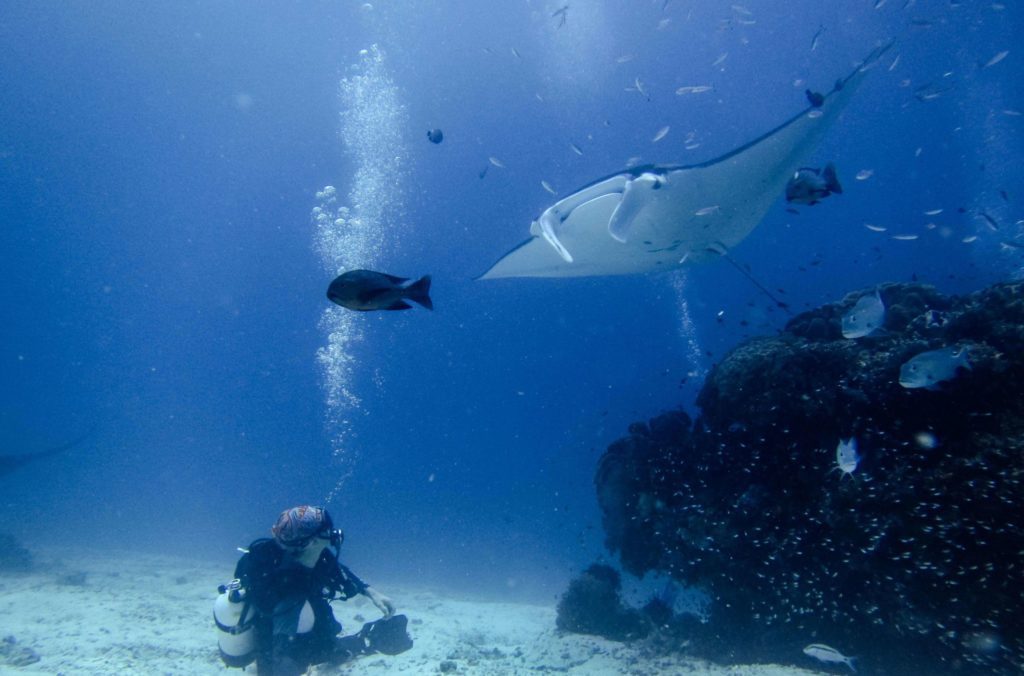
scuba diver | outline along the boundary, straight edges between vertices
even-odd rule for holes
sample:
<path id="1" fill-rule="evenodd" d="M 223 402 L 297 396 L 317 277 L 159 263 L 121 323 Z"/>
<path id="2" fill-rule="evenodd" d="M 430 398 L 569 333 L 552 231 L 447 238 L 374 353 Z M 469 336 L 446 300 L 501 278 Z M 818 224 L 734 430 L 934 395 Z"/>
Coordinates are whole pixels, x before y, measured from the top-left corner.
<path id="1" fill-rule="evenodd" d="M 413 643 L 406 630 L 406 615 L 396 615 L 394 602 L 361 580 L 337 559 L 344 537 L 324 508 L 309 506 L 297 506 L 282 512 L 271 530 L 274 537 L 254 541 L 236 564 L 234 581 L 219 588 L 220 594 L 213 607 L 221 658 L 227 666 L 244 668 L 256 660 L 259 676 L 298 676 L 313 664 L 343 662 L 363 654 L 383 653 L 393 655 L 409 649 Z M 342 626 L 335 618 L 329 602 L 338 599 L 347 600 L 358 595 L 366 596 L 383 614 L 382 619 L 365 624 L 357 634 L 339 637 Z"/>

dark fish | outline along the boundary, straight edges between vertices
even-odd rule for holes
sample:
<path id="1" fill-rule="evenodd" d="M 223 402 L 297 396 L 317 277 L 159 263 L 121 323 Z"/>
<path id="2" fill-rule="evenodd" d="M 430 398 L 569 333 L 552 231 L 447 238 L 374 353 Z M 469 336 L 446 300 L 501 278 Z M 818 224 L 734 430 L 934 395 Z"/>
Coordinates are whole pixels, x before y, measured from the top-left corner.
<path id="1" fill-rule="evenodd" d="M 805 94 L 809 102 L 813 107 L 817 108 L 821 107 L 824 103 L 825 99 L 824 95 L 818 92 L 814 92 L 809 89 L 805 89 Z"/>
<path id="2" fill-rule="evenodd" d="M 834 164 L 829 163 L 821 170 L 814 168 L 801 168 L 792 176 L 786 186 L 785 192 L 786 202 L 813 205 L 834 193 L 841 194 L 843 190 L 837 178 Z"/>
<path id="3" fill-rule="evenodd" d="M 432 129 L 427 131 L 427 137 L 429 141 L 435 144 L 440 144 L 444 139 L 444 135 L 442 129 L 436 128 L 438 129 Z"/>
<path id="4" fill-rule="evenodd" d="M 367 270 L 352 270 L 341 275 L 334 279 L 328 288 L 327 297 L 333 302 L 348 309 L 359 311 L 386 310 L 404 310 L 413 307 L 404 301 L 411 300 L 428 309 L 433 309 L 429 293 L 431 281 L 429 274 L 408 285 L 409 279 Z"/>

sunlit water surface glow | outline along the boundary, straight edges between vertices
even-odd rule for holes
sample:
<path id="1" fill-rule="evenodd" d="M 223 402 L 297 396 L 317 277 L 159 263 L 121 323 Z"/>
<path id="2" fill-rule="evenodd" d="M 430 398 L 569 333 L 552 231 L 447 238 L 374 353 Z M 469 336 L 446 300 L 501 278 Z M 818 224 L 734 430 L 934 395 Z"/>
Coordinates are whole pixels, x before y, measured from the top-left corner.
<path id="1" fill-rule="evenodd" d="M 378 267 L 384 241 L 393 247 L 398 239 L 397 225 L 403 210 L 401 186 L 407 160 L 400 134 L 406 122 L 406 114 L 395 85 L 386 68 L 384 54 L 376 45 L 362 52 L 351 74 L 340 81 L 340 140 L 353 168 L 347 204 L 341 204 L 336 187 L 326 186 L 316 194 L 318 205 L 311 211 L 315 230 L 315 246 L 327 274 L 335 276 L 347 270 Z M 319 323 L 327 342 L 317 352 L 323 380 L 327 429 L 339 476 L 324 502 L 331 503 L 353 472 L 358 456 L 357 446 L 351 442 L 357 434 L 356 419 L 366 413 L 356 392 L 356 348 L 364 337 L 366 316 L 329 305 L 324 311 Z"/>

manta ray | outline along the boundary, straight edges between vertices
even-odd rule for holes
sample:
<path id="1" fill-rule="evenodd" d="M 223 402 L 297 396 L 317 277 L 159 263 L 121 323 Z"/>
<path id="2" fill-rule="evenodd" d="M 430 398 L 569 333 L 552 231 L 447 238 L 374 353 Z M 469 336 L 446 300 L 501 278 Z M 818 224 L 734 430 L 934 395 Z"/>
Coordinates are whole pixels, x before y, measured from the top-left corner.
<path id="1" fill-rule="evenodd" d="M 48 457 L 61 453 L 75 446 L 90 436 L 91 432 L 66 443 L 46 450 L 31 453 L 13 454 L 0 454 L 0 477 L 7 475 L 27 464 Z"/>
<path id="2" fill-rule="evenodd" d="M 689 262 L 699 262 L 722 256 L 748 236 L 784 190 L 788 180 L 803 166 L 869 70 L 890 46 L 891 42 L 873 50 L 847 77 L 839 79 L 826 95 L 808 93 L 809 106 L 765 134 L 717 158 L 694 165 L 642 165 L 595 180 L 547 208 L 531 225 L 530 237 L 507 253 L 478 279 L 513 277 L 569 277 L 635 274 L 678 268 Z"/>

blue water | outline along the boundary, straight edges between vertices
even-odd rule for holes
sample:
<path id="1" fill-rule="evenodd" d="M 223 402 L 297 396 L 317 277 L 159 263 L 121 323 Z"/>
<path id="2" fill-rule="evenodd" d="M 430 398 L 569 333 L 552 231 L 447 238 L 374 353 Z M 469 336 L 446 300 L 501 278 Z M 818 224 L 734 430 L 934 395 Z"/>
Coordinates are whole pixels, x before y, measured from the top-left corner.
<path id="1" fill-rule="evenodd" d="M 0 453 L 38 451 L 94 429 L 89 439 L 71 451 L 0 478 L 2 527 L 31 546 L 69 544 L 187 553 L 224 560 L 227 577 L 236 547 L 265 534 L 280 509 L 306 502 L 327 504 L 347 533 L 344 557 L 363 578 L 420 581 L 507 598 L 552 599 L 575 570 L 606 554 L 592 484 L 597 458 L 630 422 L 693 403 L 707 369 L 744 338 L 779 331 L 788 317 L 724 261 L 652 276 L 471 281 L 527 235 L 530 222 L 555 199 L 540 186 L 546 180 L 561 196 L 640 157 L 643 162 L 694 163 L 711 159 L 763 133 L 805 107 L 804 88 L 825 90 L 880 42 L 897 39 L 815 153 L 815 165 L 835 161 L 846 192 L 792 215 L 781 199 L 733 256 L 798 312 L 882 282 L 917 279 L 959 294 L 1020 275 L 1020 253 L 999 243 L 1021 239 L 1022 11 L 1017 4 L 903 0 L 791 3 L 648 1 L 571 2 L 564 27 L 552 15 L 564 2 L 381 2 L 265 3 L 0 2 L 0 216 Z M 435 311 L 346 315 L 323 296 L 340 262 L 406 276 L 432 275 Z M 358 221 L 319 233 L 312 214 L 326 185 Z M 932 82 L 946 92 L 921 102 L 913 92 Z M 714 91 L 677 97 L 676 87 L 706 84 Z M 442 145 L 426 141 L 431 127 L 445 130 Z M 977 215 L 983 210 L 1001 225 L 995 233 Z M 700 147 L 683 148 L 689 131 Z"/>

